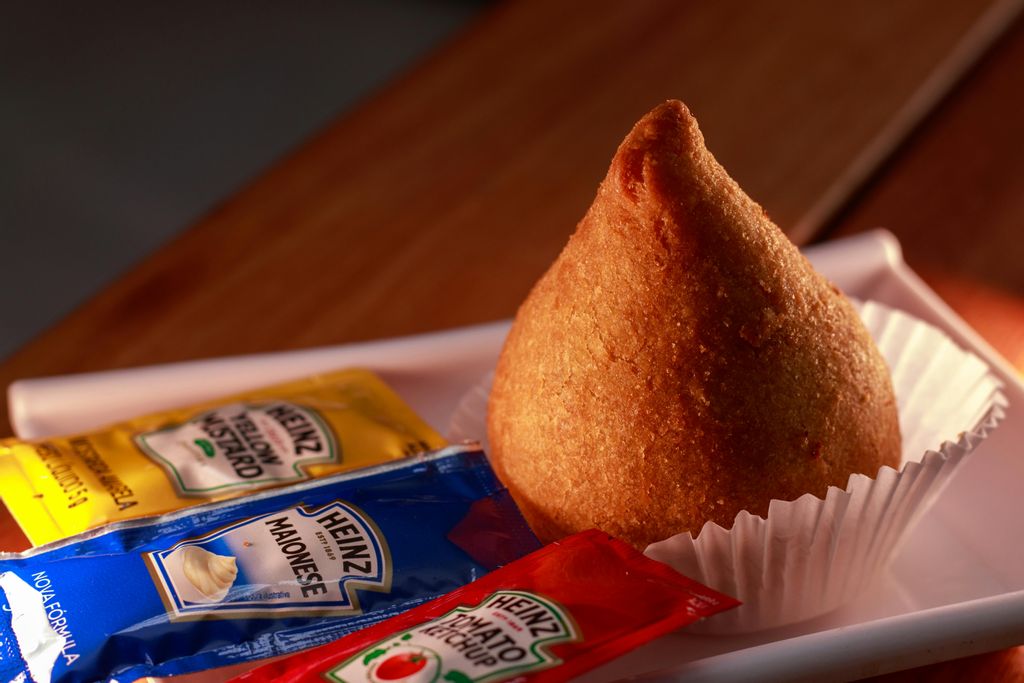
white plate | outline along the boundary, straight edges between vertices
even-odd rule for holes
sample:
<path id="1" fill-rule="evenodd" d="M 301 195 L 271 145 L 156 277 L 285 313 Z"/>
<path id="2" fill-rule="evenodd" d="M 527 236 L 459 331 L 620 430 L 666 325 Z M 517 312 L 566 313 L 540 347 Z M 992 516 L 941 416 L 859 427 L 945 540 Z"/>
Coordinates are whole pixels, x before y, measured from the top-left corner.
<path id="1" fill-rule="evenodd" d="M 589 681 L 605 681 L 638 675 L 647 680 L 728 681 L 849 680 L 1024 643 L 1024 549 L 1018 529 L 1024 513 L 1024 452 L 1024 385 L 1011 367 L 924 284 L 903 262 L 898 244 L 889 233 L 879 231 L 807 249 L 815 266 L 852 296 L 876 300 L 904 310 L 945 330 L 953 340 L 984 358 L 1005 383 L 1010 406 L 1003 424 L 968 460 L 932 510 L 913 531 L 890 568 L 860 601 L 815 621 L 770 632 L 734 637 L 697 636 L 680 633 L 668 636 L 585 677 Z M 318 349 L 184 363 L 118 371 L 18 381 L 9 388 L 9 405 L 15 432 L 25 438 L 83 430 L 131 415 L 192 402 L 336 367 L 359 365 L 376 370 L 428 421 L 444 430 L 459 398 L 493 366 L 509 323 L 503 322 L 413 337 Z"/>

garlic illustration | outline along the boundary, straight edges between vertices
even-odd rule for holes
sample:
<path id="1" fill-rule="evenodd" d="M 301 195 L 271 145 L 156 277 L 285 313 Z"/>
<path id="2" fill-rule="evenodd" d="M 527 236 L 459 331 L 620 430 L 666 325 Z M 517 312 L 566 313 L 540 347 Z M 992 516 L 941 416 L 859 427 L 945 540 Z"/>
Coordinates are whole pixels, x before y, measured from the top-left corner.
<path id="1" fill-rule="evenodd" d="M 210 602 L 217 602 L 223 599 L 234 582 L 238 573 L 235 557 L 218 555 L 196 546 L 188 546 L 182 550 L 182 572 L 189 582 Z"/>

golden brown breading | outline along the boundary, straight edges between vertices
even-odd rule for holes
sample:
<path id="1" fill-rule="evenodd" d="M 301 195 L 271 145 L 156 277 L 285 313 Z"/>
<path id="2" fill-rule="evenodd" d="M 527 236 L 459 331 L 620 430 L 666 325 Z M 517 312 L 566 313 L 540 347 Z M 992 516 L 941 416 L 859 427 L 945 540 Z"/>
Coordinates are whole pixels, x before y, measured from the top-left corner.
<path id="1" fill-rule="evenodd" d="M 489 405 L 488 427 L 494 466 L 544 541 L 595 526 L 641 547 L 683 531 L 697 532 L 708 519 L 729 528 L 741 509 L 764 516 L 771 498 L 790 500 L 808 492 L 822 497 L 830 485 L 844 487 L 851 472 L 875 475 L 881 465 L 898 466 L 900 442 L 896 405 L 886 365 L 847 299 L 818 273 L 707 151 L 695 120 L 680 101 L 668 101 L 640 119 L 619 148 L 592 205 L 566 247 L 521 306 L 498 363 Z"/>

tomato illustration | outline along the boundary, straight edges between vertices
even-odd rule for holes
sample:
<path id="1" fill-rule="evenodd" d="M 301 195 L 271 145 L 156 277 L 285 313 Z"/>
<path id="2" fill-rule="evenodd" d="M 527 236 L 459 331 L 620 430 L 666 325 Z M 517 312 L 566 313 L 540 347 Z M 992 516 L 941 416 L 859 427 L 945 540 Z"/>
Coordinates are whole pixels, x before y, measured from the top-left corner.
<path id="1" fill-rule="evenodd" d="M 377 678 L 384 681 L 399 680 L 410 677 L 422 670 L 427 664 L 427 659 L 422 653 L 408 652 L 392 655 L 380 663 L 374 672 Z"/>
<path id="2" fill-rule="evenodd" d="M 405 683 L 429 683 L 436 680 L 441 671 L 441 663 L 438 655 L 429 650 L 405 644 L 401 644 L 394 648 L 387 648 L 387 653 L 382 652 L 379 656 L 379 660 L 371 665 L 366 673 L 366 678 L 376 683 L 387 683 L 398 681 Z"/>

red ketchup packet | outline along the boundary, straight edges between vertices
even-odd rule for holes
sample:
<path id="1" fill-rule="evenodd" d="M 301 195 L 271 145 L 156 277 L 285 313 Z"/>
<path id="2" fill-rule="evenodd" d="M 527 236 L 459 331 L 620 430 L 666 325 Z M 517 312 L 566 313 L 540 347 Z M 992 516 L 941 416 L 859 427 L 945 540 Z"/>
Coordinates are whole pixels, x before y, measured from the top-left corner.
<path id="1" fill-rule="evenodd" d="M 737 606 L 739 602 L 693 581 L 602 532 L 591 530 L 555 542 L 448 594 L 331 643 L 271 662 L 232 680 L 240 682 L 275 681 L 417 682 L 438 681 L 461 683 L 484 680 L 490 683 L 507 680 L 564 681 L 586 672 L 660 636 L 721 611 Z"/>

